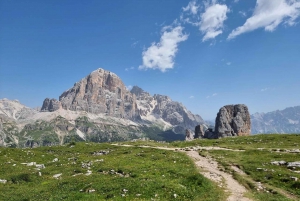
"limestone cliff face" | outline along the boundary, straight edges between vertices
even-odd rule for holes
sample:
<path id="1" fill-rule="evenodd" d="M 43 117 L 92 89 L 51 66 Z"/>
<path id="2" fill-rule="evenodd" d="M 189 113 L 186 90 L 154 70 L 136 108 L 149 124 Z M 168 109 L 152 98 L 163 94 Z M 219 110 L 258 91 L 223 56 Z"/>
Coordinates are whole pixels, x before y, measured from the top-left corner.
<path id="1" fill-rule="evenodd" d="M 216 118 L 215 129 L 215 133 L 219 136 L 217 137 L 236 136 L 241 136 L 250 135 L 251 129 L 251 123 L 249 111 L 247 106 L 243 104 L 238 104 L 236 105 L 227 105 L 221 108 L 218 113 Z"/>
<path id="2" fill-rule="evenodd" d="M 41 110 L 42 112 L 47 111 L 52 112 L 57 110 L 61 108 L 62 106 L 61 107 L 61 102 L 55 99 L 52 99 L 46 98 L 43 103 Z"/>
<path id="3" fill-rule="evenodd" d="M 204 123 L 203 119 L 198 115 L 193 114 L 185 108 L 185 106 L 178 102 L 174 101 L 170 98 L 168 96 L 155 94 L 156 95 L 152 96 L 147 92 L 136 86 L 134 86 L 131 91 L 131 93 L 135 94 L 137 99 L 137 104 L 139 111 L 139 113 L 142 119 L 150 120 L 155 118 L 156 119 L 162 119 L 173 127 L 174 132 L 184 134 L 186 129 L 193 129 L 196 125 Z"/>
<path id="4" fill-rule="evenodd" d="M 138 117 L 138 113 L 137 108 L 135 95 L 131 94 L 127 89 L 119 77 L 113 73 L 100 68 L 94 71 L 89 75 L 78 82 L 74 84 L 72 88 L 64 92 L 59 98 L 63 109 L 77 111 L 84 111 L 92 113 L 97 114 L 103 113 L 109 116 L 111 116 L 129 119 L 134 119 Z"/>

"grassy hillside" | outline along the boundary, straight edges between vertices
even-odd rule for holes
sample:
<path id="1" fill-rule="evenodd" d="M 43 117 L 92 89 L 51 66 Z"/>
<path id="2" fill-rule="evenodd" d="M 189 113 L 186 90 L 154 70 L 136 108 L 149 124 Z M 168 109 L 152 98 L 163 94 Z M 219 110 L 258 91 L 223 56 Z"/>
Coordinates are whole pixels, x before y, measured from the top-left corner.
<path id="1" fill-rule="evenodd" d="M 270 200 L 300 200 L 300 167 L 288 167 L 288 163 L 298 161 L 300 165 L 300 135 L 298 134 L 289 135 L 285 134 L 275 134 L 271 135 L 256 135 L 244 137 L 237 137 L 218 139 L 214 140 L 200 139 L 188 142 L 182 141 L 160 144 L 151 141 L 149 142 L 137 142 L 132 144 L 137 146 L 139 145 L 158 146 L 184 148 L 188 147 L 188 150 L 199 147 L 199 154 L 205 156 L 210 157 L 219 162 L 220 169 L 229 172 L 251 192 L 253 198 L 257 200 L 262 200 L 266 201 Z M 206 150 L 205 147 L 218 147 L 227 148 L 233 150 Z M 281 165 L 271 164 L 275 161 L 284 161 L 287 163 Z M 233 170 L 237 169 L 237 168 L 246 174 L 242 175 Z M 262 190 L 259 186 L 261 185 L 265 187 Z"/>
<path id="2" fill-rule="evenodd" d="M 198 173 L 193 163 L 184 153 L 152 149 L 147 149 L 136 147 L 120 147 L 107 144 L 87 143 L 72 143 L 67 146 L 42 147 L 30 149 L 4 148 L 0 148 L 0 180 L 7 180 L 6 184 L 0 183 L 0 200 L 149 200 L 153 199 L 158 200 L 202 200 L 212 200 L 210 201 L 222 200 L 223 194 L 221 189 Z M 36 161 L 36 164 L 44 164 L 45 168 L 31 163 Z"/>

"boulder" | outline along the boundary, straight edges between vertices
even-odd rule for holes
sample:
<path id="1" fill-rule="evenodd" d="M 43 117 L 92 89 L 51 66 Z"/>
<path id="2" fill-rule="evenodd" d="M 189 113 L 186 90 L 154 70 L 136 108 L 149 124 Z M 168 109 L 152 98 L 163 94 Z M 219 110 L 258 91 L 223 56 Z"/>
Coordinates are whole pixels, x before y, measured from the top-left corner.
<path id="1" fill-rule="evenodd" d="M 220 109 L 217 115 L 215 123 L 215 133 L 218 137 L 239 136 L 245 136 L 250 135 L 251 129 L 251 124 L 249 111 L 247 106 L 243 104 L 239 104 L 235 105 L 227 105 L 221 108 Z"/>

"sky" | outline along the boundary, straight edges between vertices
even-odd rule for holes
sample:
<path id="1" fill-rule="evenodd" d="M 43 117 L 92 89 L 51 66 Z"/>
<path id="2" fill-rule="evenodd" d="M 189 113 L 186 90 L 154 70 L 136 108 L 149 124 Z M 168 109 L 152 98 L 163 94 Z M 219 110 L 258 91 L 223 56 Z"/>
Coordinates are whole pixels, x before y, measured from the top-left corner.
<path id="1" fill-rule="evenodd" d="M 211 0 L 193 1 L 183 0 L 179 1 L 169 0 L 126 0 L 103 1 L 57 0 L 46 1 L 34 0 L 0 0 L 0 98 L 17 99 L 23 104 L 30 107 L 41 106 L 45 98 L 57 98 L 72 85 L 96 69 L 102 68 L 118 75 L 129 89 L 136 85 L 153 95 L 158 94 L 167 95 L 172 99 L 185 105 L 187 109 L 207 120 L 213 120 L 221 107 L 230 104 L 246 104 L 251 114 L 258 112 L 268 112 L 288 107 L 300 105 L 300 0 Z"/>

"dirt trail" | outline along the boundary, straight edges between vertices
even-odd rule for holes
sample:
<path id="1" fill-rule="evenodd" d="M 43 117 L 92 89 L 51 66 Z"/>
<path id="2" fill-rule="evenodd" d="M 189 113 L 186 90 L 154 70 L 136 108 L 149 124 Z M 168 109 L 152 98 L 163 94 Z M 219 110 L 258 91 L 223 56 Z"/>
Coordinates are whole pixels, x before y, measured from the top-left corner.
<path id="1" fill-rule="evenodd" d="M 185 151 L 185 152 L 188 156 L 192 158 L 196 166 L 200 169 L 200 173 L 206 177 L 207 178 L 219 184 L 220 187 L 224 187 L 226 192 L 229 193 L 229 198 L 228 196 L 227 201 L 251 201 L 251 199 L 244 197 L 244 193 L 248 192 L 247 191 L 246 188 L 233 179 L 232 175 L 229 174 L 218 169 L 218 163 L 212 159 L 211 158 L 207 158 L 199 155 L 200 154 L 196 151 L 190 150 L 192 151 Z M 174 150 L 172 151 L 179 150 L 175 148 L 159 147 L 141 146 L 139 147 L 149 148 L 153 148 L 167 150 Z M 130 145 L 118 145 L 121 146 L 132 146 Z M 216 147 L 212 148 L 215 149 L 219 149 Z M 118 144 L 113 144 L 116 145 Z M 222 149 L 224 148 L 219 148 Z"/>
<path id="2" fill-rule="evenodd" d="M 201 156 L 199 154 L 197 151 L 190 151 L 186 152 L 186 154 L 193 159 L 195 163 L 198 168 L 201 168 L 201 174 L 202 174 L 209 179 L 216 182 L 217 182 L 221 187 L 224 182 L 225 186 L 225 188 L 230 194 L 228 198 L 227 197 L 227 201 L 252 201 L 248 198 L 244 197 L 244 193 L 248 192 L 247 191 L 246 188 L 233 179 L 232 175 L 229 174 L 218 169 L 218 163 L 212 159 Z"/>

